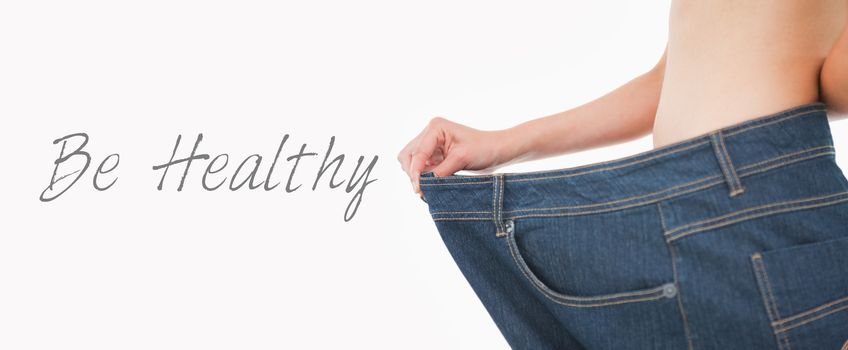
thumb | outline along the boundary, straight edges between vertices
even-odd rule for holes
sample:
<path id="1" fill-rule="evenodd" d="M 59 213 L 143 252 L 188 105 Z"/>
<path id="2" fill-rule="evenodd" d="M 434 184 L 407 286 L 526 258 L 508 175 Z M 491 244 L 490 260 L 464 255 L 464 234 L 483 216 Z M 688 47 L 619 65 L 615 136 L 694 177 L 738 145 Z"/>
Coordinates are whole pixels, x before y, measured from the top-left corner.
<path id="1" fill-rule="evenodd" d="M 451 175 L 460 170 L 464 170 L 463 169 L 466 165 L 463 159 L 464 158 L 457 155 L 450 155 L 435 167 L 432 170 L 435 176 L 439 177 L 443 176 L 447 176 Z"/>

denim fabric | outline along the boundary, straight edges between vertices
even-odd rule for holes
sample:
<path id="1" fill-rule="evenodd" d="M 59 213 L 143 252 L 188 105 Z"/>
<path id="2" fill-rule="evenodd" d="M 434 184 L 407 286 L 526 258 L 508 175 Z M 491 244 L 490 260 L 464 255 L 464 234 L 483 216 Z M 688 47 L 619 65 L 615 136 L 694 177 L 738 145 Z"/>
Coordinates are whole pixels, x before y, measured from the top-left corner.
<path id="1" fill-rule="evenodd" d="M 840 349 L 848 340 L 848 182 L 835 161 L 835 152 L 824 103 L 815 101 L 724 128 L 696 137 L 624 158 L 577 167 L 545 171 L 436 177 L 430 172 L 422 174 L 420 184 L 436 227 L 451 255 L 511 347 L 529 349 Z"/>

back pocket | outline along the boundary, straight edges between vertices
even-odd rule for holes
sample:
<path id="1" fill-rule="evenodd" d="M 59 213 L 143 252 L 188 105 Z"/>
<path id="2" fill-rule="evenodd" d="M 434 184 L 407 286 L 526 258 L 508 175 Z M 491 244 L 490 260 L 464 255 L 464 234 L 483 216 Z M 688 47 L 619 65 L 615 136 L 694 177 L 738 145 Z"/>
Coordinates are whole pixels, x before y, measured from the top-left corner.
<path id="1" fill-rule="evenodd" d="M 848 339 L 848 237 L 829 240 L 756 253 L 750 257 L 766 311 L 781 349 L 839 349 Z"/>

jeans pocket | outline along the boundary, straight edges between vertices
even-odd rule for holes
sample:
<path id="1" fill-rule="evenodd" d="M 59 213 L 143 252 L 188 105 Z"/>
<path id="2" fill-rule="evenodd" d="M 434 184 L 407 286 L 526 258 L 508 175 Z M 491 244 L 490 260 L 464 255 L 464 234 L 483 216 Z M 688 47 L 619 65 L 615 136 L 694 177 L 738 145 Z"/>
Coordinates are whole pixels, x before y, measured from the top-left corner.
<path id="1" fill-rule="evenodd" d="M 593 254 L 581 248 L 580 244 L 568 245 L 569 239 L 573 238 L 566 235 L 560 235 L 556 232 L 544 232 L 554 234 L 543 238 L 541 243 L 522 245 L 516 237 L 528 232 L 522 232 L 522 224 L 529 224 L 518 220 L 506 220 L 507 234 L 505 238 L 510 253 L 516 266 L 531 284 L 549 300 L 562 305 L 576 307 L 598 307 L 676 297 L 677 289 L 672 278 L 646 264 L 642 266 L 643 271 L 651 271 L 644 274 L 624 271 L 614 265 L 621 262 L 614 257 L 606 260 L 614 263 L 601 267 L 593 262 L 588 261 L 584 264 L 571 264 L 560 259 L 572 257 L 572 261 L 581 261 L 580 257 L 586 257 L 585 253 Z M 596 268 L 597 273 L 590 283 L 585 276 L 577 276 L 582 272 Z M 533 233 L 538 233 L 540 227 L 544 230 L 550 230 L 551 223 L 540 224 L 535 223 L 536 227 Z M 605 290 L 615 290 L 615 292 L 600 293 L 598 285 L 603 285 Z M 604 250 L 600 244 L 595 254 L 603 254 Z"/>
<path id="2" fill-rule="evenodd" d="M 780 348 L 785 349 L 839 349 L 848 339 L 848 237 L 827 240 L 754 253 L 751 258 L 755 278 L 760 290 L 764 305 Z"/>

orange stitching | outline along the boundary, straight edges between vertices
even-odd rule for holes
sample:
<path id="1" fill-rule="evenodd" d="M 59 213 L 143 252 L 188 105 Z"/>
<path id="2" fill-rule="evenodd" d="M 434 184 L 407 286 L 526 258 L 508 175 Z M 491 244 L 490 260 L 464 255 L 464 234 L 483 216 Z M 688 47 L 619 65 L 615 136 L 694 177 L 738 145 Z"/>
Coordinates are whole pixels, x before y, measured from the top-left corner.
<path id="1" fill-rule="evenodd" d="M 848 310 L 848 305 L 846 305 L 841 307 L 833 309 L 795 324 L 780 328 L 779 330 L 775 330 L 775 333 L 782 333 L 787 331 L 817 320 L 830 315 L 837 312 L 844 311 Z"/>
<path id="2" fill-rule="evenodd" d="M 437 221 L 449 221 L 468 220 L 490 220 L 492 219 L 488 217 L 482 218 L 477 217 L 475 218 L 462 217 L 464 218 L 435 218 L 432 220 Z"/>
<path id="3" fill-rule="evenodd" d="M 848 201 L 848 197 L 842 199 L 821 203 L 803 206 L 793 206 L 781 209 L 771 211 L 767 211 L 760 213 L 746 216 L 742 216 L 733 220 L 729 220 L 721 223 L 718 223 L 696 229 L 668 238 L 669 242 L 700 232 L 726 226 L 751 219 L 757 218 L 774 214 L 797 211 L 799 210 L 815 208 L 839 203 Z"/>
<path id="4" fill-rule="evenodd" d="M 603 206 L 623 202 L 630 201 L 641 198 L 647 197 L 665 192 L 673 191 L 674 190 L 717 178 L 720 177 L 717 175 L 705 177 L 700 179 L 677 185 L 657 191 L 651 192 L 645 194 L 633 196 L 616 200 L 597 203 L 578 205 L 571 206 L 551 207 L 530 208 L 505 211 L 507 213 L 535 211 L 553 210 L 568 209 L 581 208 Z"/>
<path id="5" fill-rule="evenodd" d="M 573 213 L 560 213 L 538 214 L 531 214 L 510 216 L 507 218 L 519 218 L 542 217 L 572 216 L 577 215 L 583 215 L 608 212 L 623 209 L 645 205 L 684 194 L 697 191 L 714 186 L 723 182 L 723 180 L 719 180 L 711 183 L 708 183 L 702 186 L 692 188 L 684 191 L 678 192 L 662 197 L 626 205 L 603 209 L 577 212 Z"/>
<path id="6" fill-rule="evenodd" d="M 433 215 L 448 214 L 486 214 L 490 212 L 488 211 L 445 211 L 441 212 L 434 212 L 430 213 Z"/>
<path id="7" fill-rule="evenodd" d="M 515 232 L 514 229 L 507 239 L 507 243 L 514 262 L 525 277 L 529 280 L 536 290 L 543 294 L 548 299 L 556 303 L 567 306 L 578 307 L 596 307 L 659 299 L 664 296 L 663 289 L 665 285 L 649 289 L 591 297 L 583 297 L 567 295 L 556 292 L 551 289 L 535 277 L 529 269 L 529 266 L 524 263 L 515 241 Z M 601 302 L 604 300 L 614 300 L 607 302 Z M 563 300 L 572 300 L 573 302 L 568 302 Z M 642 296 L 644 297 L 634 298 L 637 296 Z"/>
<path id="8" fill-rule="evenodd" d="M 732 175 L 732 186 L 736 186 L 729 195 L 734 196 L 745 191 L 743 187 L 736 171 L 733 163 L 728 151 L 727 151 L 723 136 L 719 130 L 718 137 L 722 151 L 727 162 L 730 171 Z"/>
<path id="9" fill-rule="evenodd" d="M 784 205 L 798 204 L 834 197 L 844 196 L 848 195 L 848 191 L 841 192 L 825 195 L 780 202 L 775 202 L 747 208 L 728 213 L 720 216 L 705 219 L 679 226 L 667 232 L 667 236 L 672 235 L 680 231 L 683 231 L 689 228 L 730 218 L 737 215 L 770 207 L 774 207 Z"/>
<path id="10" fill-rule="evenodd" d="M 769 318 L 772 322 L 780 318 L 779 312 L 773 295 L 773 291 L 766 271 L 762 261 L 762 255 L 758 252 L 750 256 L 750 257 L 757 281 L 766 310 Z M 788 338 L 783 335 L 775 333 L 776 340 L 780 349 L 789 349 Z"/>
<path id="11" fill-rule="evenodd" d="M 725 133 L 725 136 L 729 136 L 737 134 L 741 132 L 762 127 L 768 125 L 798 117 L 809 114 L 821 112 L 826 110 L 823 108 L 817 108 L 812 110 L 801 112 L 784 117 L 778 119 L 747 127 L 742 127 L 742 128 Z"/>
<path id="12" fill-rule="evenodd" d="M 498 222 L 502 227 L 503 225 L 502 220 L 503 200 L 504 202 L 503 196 L 504 180 L 503 176 L 500 177 L 499 186 L 500 186 L 498 199 L 499 201 L 498 205 L 497 218 Z"/>
<path id="13" fill-rule="evenodd" d="M 724 176 L 727 183 L 732 186 L 732 182 L 730 174 L 728 173 L 726 161 L 723 152 L 721 152 L 719 143 L 714 140 L 721 137 L 719 133 L 715 133 L 710 135 L 711 139 L 711 143 L 720 168 Z"/>
<path id="14" fill-rule="evenodd" d="M 739 176 L 744 177 L 764 172 L 781 166 L 793 164 L 802 161 L 826 155 L 834 155 L 834 152 L 822 152 L 799 158 L 793 158 L 787 161 L 783 161 L 758 169 L 749 169 L 780 159 L 808 152 L 813 149 L 834 148 L 831 146 L 821 146 L 801 151 L 783 155 L 766 160 L 740 167 Z M 675 192 L 665 196 L 641 202 L 637 202 L 629 205 L 590 211 L 585 211 L 574 213 L 563 213 L 533 214 L 509 216 L 509 218 L 550 217 L 582 215 L 607 212 L 620 209 L 624 209 L 636 206 L 643 205 L 708 188 L 719 184 L 724 181 L 718 181 L 692 188 L 679 192 Z M 547 208 L 532 208 L 507 211 L 507 213 L 540 210 L 555 210 L 586 207 L 602 206 L 618 202 L 631 200 L 657 194 L 669 190 L 666 189 L 643 195 L 630 197 L 614 201 L 585 205 Z M 672 187 L 673 188 L 687 186 L 696 183 L 719 177 L 720 176 L 711 176 Z M 472 220 L 482 220 L 482 218 L 468 218 Z M 672 231 L 676 231 L 681 229 L 679 226 Z M 478 213 L 488 213 L 485 210 Z M 439 214 L 438 211 L 433 214 Z"/>
<path id="15" fill-rule="evenodd" d="M 461 182 L 439 183 L 420 183 L 420 180 L 419 182 L 420 186 L 437 186 L 468 185 L 487 184 L 493 182 L 491 181 L 487 181 L 465 182 Z"/>
<path id="16" fill-rule="evenodd" d="M 694 348 L 687 314 L 684 308 L 682 298 L 682 292 L 678 280 L 678 275 L 676 259 L 677 259 L 673 245 L 666 241 L 666 245 L 669 252 L 672 266 L 673 278 L 673 283 L 678 290 L 676 298 L 683 323 L 684 333 L 687 340 L 687 350 L 693 350 Z M 661 202 L 657 202 L 656 205 L 660 218 L 661 228 L 665 235 L 666 225 Z"/>
<path id="17" fill-rule="evenodd" d="M 817 312 L 828 308 L 838 304 L 848 302 L 848 297 L 843 297 L 845 298 L 838 299 L 806 311 L 797 314 L 780 320 L 774 320 L 773 325 L 777 326 Z"/>
<path id="18" fill-rule="evenodd" d="M 654 199 L 634 203 L 627 205 L 595 210 L 583 211 L 572 213 L 561 213 L 533 214 L 506 216 L 507 218 L 518 219 L 516 218 L 550 217 L 584 215 L 608 212 L 623 209 L 649 204 L 689 193 L 694 192 L 714 186 L 724 182 L 723 180 L 719 180 L 696 187 L 691 188 L 683 191 L 675 192 L 665 196 Z M 763 172 L 780 166 L 792 164 L 795 162 L 782 162 L 771 167 L 756 170 L 749 172 L 745 172 L 741 175 L 743 177 Z M 814 155 L 797 160 L 798 161 L 804 160 L 826 154 L 831 154 L 831 152 L 824 152 L 826 153 Z M 491 218 L 468 218 L 476 220 L 489 219 Z M 671 231 L 678 231 L 683 227 L 678 227 Z M 555 208 L 556 209 L 568 209 L 568 207 Z M 701 230 L 691 232 L 691 233 L 700 232 Z M 517 212 L 515 210 L 507 212 Z M 540 210 L 545 210 L 545 207 Z M 734 223 L 739 221 L 734 221 Z"/>
<path id="19" fill-rule="evenodd" d="M 771 158 L 765 160 L 739 167 L 740 172 L 746 169 L 752 168 L 760 165 L 769 163 L 777 161 L 779 159 L 791 157 L 799 154 L 811 152 L 811 151 L 821 149 L 834 149 L 834 146 L 818 146 L 816 147 L 808 148 L 803 150 L 790 153 Z"/>

